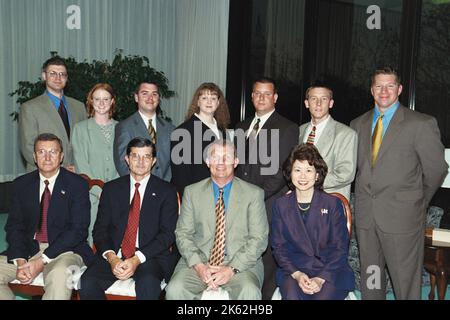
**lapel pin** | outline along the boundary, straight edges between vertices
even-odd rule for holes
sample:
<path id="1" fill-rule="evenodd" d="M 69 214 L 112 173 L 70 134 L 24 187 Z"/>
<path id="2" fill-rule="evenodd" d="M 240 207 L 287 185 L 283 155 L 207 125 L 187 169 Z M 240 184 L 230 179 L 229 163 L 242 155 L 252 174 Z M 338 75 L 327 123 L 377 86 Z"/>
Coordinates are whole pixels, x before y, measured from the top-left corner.
<path id="1" fill-rule="evenodd" d="M 61 190 L 61 194 L 64 195 L 65 195 L 66 191 L 65 193 L 65 190 Z"/>
<path id="2" fill-rule="evenodd" d="M 328 209 L 321 209 L 321 213 L 323 217 L 324 214 L 328 214 Z"/>
<path id="3" fill-rule="evenodd" d="M 156 193 L 152 193 L 152 196 L 156 196 Z"/>

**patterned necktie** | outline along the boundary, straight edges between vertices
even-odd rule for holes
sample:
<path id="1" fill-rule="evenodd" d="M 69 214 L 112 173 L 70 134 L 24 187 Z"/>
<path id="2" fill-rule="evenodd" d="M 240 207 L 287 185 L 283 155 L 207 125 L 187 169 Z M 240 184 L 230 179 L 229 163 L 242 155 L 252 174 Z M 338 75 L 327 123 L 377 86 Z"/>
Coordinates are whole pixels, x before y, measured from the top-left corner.
<path id="1" fill-rule="evenodd" d="M 311 131 L 308 136 L 306 143 L 308 144 L 312 144 L 313 146 L 314 142 L 316 133 L 316 126 L 313 126 Z"/>
<path id="2" fill-rule="evenodd" d="M 148 130 L 151 142 L 155 145 L 157 140 L 156 133 L 155 129 L 152 124 L 152 119 L 149 119 L 149 121 Z"/>
<path id="3" fill-rule="evenodd" d="M 126 259 L 133 257 L 135 253 L 136 247 L 137 230 L 139 225 L 140 207 L 140 198 L 139 189 L 140 183 L 135 183 L 135 191 L 130 207 L 127 226 L 125 232 L 121 247 L 122 251 L 122 256 Z"/>
<path id="4" fill-rule="evenodd" d="M 258 132 L 261 119 L 259 118 L 258 117 L 255 123 L 249 136 L 249 137 L 251 136 L 256 139 Z"/>
<path id="5" fill-rule="evenodd" d="M 382 142 L 383 124 L 382 120 L 384 115 L 380 115 L 375 126 L 372 138 L 372 166 L 374 166 L 376 162 L 379 150 Z"/>
<path id="6" fill-rule="evenodd" d="M 61 101 L 58 110 L 58 112 L 61 118 L 63 123 L 69 140 L 70 140 L 70 128 L 69 124 L 68 115 L 66 109 L 62 100 Z"/>
<path id="7" fill-rule="evenodd" d="M 224 260 L 225 244 L 225 209 L 223 195 L 224 190 L 221 187 L 219 190 L 219 196 L 215 207 L 216 221 L 215 236 L 214 243 L 209 260 L 209 264 L 212 266 L 218 266 L 222 264 Z"/>
<path id="8" fill-rule="evenodd" d="M 48 243 L 47 222 L 47 217 L 48 209 L 50 204 L 51 194 L 49 188 L 48 189 L 49 181 L 47 180 L 44 181 L 45 185 L 45 188 L 43 193 L 41 197 L 40 208 L 40 213 L 39 229 L 37 233 L 35 238 L 41 243 Z"/>

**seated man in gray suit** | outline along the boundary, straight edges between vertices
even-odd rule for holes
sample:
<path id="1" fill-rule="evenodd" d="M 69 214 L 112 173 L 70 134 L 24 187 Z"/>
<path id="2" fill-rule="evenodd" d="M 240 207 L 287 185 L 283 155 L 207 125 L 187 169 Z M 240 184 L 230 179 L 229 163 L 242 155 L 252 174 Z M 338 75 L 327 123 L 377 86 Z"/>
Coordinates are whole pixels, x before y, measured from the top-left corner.
<path id="1" fill-rule="evenodd" d="M 166 298 L 171 300 L 190 299 L 199 299 L 204 290 L 216 290 L 220 287 L 228 292 L 230 299 L 244 299 L 257 300 L 261 299 L 261 290 L 264 272 L 261 256 L 266 249 L 268 242 L 268 224 L 264 201 L 264 194 L 263 190 L 234 176 L 234 170 L 238 163 L 234 146 L 230 141 L 218 140 L 211 144 L 208 149 L 206 162 L 211 171 L 211 177 L 186 187 L 183 198 L 181 211 L 175 232 L 177 246 L 182 256 L 166 289 Z"/>
<path id="2" fill-rule="evenodd" d="M 157 150 L 157 161 L 155 165 L 152 169 L 152 175 L 156 176 L 168 182 L 171 180 L 170 157 L 170 136 L 175 127 L 171 124 L 157 115 L 157 109 L 160 103 L 160 95 L 156 84 L 148 82 L 142 82 L 137 88 L 134 96 L 139 110 L 115 126 L 114 151 L 114 162 L 119 175 L 122 176 L 129 174 L 129 170 L 125 159 L 126 149 L 129 142 L 136 137 L 141 137 L 149 139 L 155 145 Z"/>
<path id="3" fill-rule="evenodd" d="M 332 90 L 328 86 L 319 85 L 309 87 L 306 92 L 305 106 L 310 111 L 311 117 L 311 122 L 300 126 L 299 142 L 314 144 L 327 164 L 329 170 L 324 182 L 324 191 L 329 192 L 338 192 L 350 199 L 351 184 L 354 179 L 356 170 L 357 150 L 357 135 L 355 131 L 349 127 L 333 119 L 329 112 L 334 103 Z"/>
<path id="4" fill-rule="evenodd" d="M 86 111 L 84 105 L 80 102 L 64 95 L 64 89 L 67 83 L 68 79 L 67 67 L 64 60 L 58 56 L 54 56 L 46 61 L 43 65 L 42 70 L 42 78 L 45 82 L 46 89 L 43 94 L 25 103 L 20 107 L 19 120 L 20 146 L 21 152 L 26 162 L 26 168 L 28 172 L 32 171 L 36 169 L 34 158 L 34 141 L 37 136 L 42 133 L 51 133 L 60 138 L 62 142 L 62 146 L 64 150 L 64 157 L 63 164 L 65 168 L 74 171 L 74 162 L 72 148 L 70 141 L 70 131 L 77 122 L 86 119 Z"/>

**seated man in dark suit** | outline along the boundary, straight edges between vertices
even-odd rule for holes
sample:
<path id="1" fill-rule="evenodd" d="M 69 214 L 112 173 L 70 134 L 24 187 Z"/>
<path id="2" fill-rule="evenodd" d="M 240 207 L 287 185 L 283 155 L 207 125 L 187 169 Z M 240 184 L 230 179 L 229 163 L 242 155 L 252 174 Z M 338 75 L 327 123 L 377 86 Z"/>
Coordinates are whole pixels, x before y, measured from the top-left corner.
<path id="1" fill-rule="evenodd" d="M 97 251 L 96 258 L 92 266 L 88 268 L 82 276 L 80 294 L 81 299 L 105 299 L 104 291 L 118 279 L 125 280 L 132 277 L 135 281 L 136 299 L 158 299 L 161 292 L 160 284 L 163 278 L 168 280 L 176 262 L 173 258 L 175 254 L 169 249 L 175 241 L 175 229 L 178 216 L 178 206 L 177 195 L 175 187 L 150 173 L 152 168 L 156 161 L 156 150 L 154 145 L 149 139 L 135 138 L 128 143 L 125 159 L 129 167 L 130 174 L 111 181 L 105 184 L 99 204 L 98 213 L 93 232 L 93 238 Z"/>
<path id="2" fill-rule="evenodd" d="M 71 299 L 72 287 L 67 285 L 70 275 L 67 271 L 69 267 L 81 267 L 90 262 L 93 257 L 92 249 L 87 245 L 88 228 L 90 221 L 90 206 L 88 185 L 85 180 L 61 167 L 64 156 L 61 140 L 53 134 L 44 133 L 37 137 L 34 144 L 34 159 L 39 169 L 17 178 L 13 183 L 13 199 L 11 209 L 5 229 L 7 234 L 6 239 L 8 244 L 7 257 L 0 255 L 0 300 L 16 298 L 7 283 L 17 278 L 22 284 L 30 284 L 43 271 L 45 293 L 42 299 Z"/>

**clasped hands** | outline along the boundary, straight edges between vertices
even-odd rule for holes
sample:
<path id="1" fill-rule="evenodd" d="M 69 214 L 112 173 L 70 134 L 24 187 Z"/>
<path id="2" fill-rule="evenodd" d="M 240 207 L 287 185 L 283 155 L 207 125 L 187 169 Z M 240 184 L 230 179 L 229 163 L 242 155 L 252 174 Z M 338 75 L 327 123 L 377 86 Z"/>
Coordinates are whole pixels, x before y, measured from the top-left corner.
<path id="1" fill-rule="evenodd" d="M 18 267 L 16 273 L 16 278 L 23 284 L 28 284 L 32 283 L 35 278 L 39 275 L 39 273 L 43 271 L 44 267 L 44 263 L 42 257 L 30 260 L 28 262 L 24 259 L 17 259 L 17 265 Z"/>
<path id="2" fill-rule="evenodd" d="M 226 265 L 216 266 L 212 266 L 208 264 L 199 263 L 194 266 L 194 269 L 197 273 L 199 277 L 202 281 L 208 285 L 207 290 L 216 290 L 222 285 L 226 284 L 233 277 L 234 273 L 231 267 Z"/>
<path id="3" fill-rule="evenodd" d="M 113 254 L 115 255 L 108 257 L 108 262 L 110 263 L 112 272 L 117 279 L 122 280 L 126 280 L 133 276 L 137 268 L 141 262 L 137 256 L 132 257 L 124 260 L 120 259 L 117 255 Z"/>
<path id="4" fill-rule="evenodd" d="M 299 286 L 305 294 L 307 294 L 311 295 L 320 292 L 325 281 L 324 279 L 317 277 L 309 278 L 309 276 L 302 272 L 298 271 L 297 271 L 291 275 L 297 281 Z"/>

